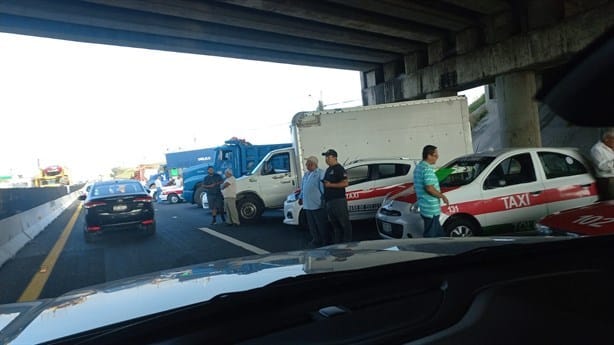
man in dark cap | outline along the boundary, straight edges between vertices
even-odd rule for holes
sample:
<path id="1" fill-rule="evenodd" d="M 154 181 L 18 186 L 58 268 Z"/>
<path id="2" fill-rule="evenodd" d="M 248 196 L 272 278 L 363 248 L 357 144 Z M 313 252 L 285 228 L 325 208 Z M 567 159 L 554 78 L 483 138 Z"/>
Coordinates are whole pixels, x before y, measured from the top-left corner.
<path id="1" fill-rule="evenodd" d="M 325 198 L 325 205 L 329 219 L 333 228 L 333 243 L 351 242 L 352 238 L 352 226 L 349 219 L 348 206 L 346 198 L 345 189 L 348 185 L 348 180 L 346 172 L 342 165 L 338 163 L 337 158 L 338 156 L 336 150 L 330 149 L 321 154 L 325 157 L 328 167 L 325 173 L 323 181 L 325 189 L 324 200 Z"/>
<path id="2" fill-rule="evenodd" d="M 219 210 L 223 223 L 225 220 L 223 213 L 223 194 L 222 196 L 220 185 L 223 184 L 223 179 L 220 174 L 215 173 L 213 166 L 209 166 L 207 170 L 208 174 L 204 177 L 203 186 L 206 190 L 209 207 L 211 211 L 212 215 L 212 225 L 216 224 L 216 217 Z"/>

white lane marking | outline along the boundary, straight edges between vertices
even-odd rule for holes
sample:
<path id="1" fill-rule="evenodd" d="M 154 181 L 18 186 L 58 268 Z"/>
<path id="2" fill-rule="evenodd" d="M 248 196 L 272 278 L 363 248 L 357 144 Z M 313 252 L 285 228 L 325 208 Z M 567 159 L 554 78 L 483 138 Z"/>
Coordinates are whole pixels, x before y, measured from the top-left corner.
<path id="1" fill-rule="evenodd" d="M 215 236 L 229 242 L 237 246 L 239 246 L 249 251 L 253 252 L 257 254 L 270 254 L 270 252 L 241 241 L 234 238 L 226 235 L 205 227 L 198 229 L 213 236 Z"/>

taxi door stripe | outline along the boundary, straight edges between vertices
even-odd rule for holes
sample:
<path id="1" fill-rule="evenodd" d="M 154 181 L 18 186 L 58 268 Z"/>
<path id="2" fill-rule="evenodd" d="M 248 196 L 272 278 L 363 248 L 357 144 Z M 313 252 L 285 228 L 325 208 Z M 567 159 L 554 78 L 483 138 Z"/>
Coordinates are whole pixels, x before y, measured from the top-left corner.
<path id="1" fill-rule="evenodd" d="M 563 188 L 553 188 L 544 190 L 536 196 L 529 192 L 515 193 L 503 195 L 486 199 L 478 199 L 470 201 L 458 203 L 451 202 L 450 206 L 442 205 L 442 213 L 449 215 L 457 213 L 467 213 L 476 216 L 492 213 L 541 205 L 550 203 L 556 201 L 562 201 L 597 195 L 595 188 L 587 188 L 579 186 L 565 187 L 565 193 L 562 193 Z"/>

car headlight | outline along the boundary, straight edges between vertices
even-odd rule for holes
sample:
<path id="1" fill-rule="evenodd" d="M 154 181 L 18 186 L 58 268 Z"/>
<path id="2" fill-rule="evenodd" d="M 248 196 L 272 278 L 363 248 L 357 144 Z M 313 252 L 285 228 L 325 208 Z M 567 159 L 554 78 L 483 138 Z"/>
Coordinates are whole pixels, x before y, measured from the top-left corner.
<path id="1" fill-rule="evenodd" d="M 394 199 L 389 199 L 387 195 L 382 202 L 382 203 L 380 207 L 383 208 L 387 208 L 391 206 L 394 201 Z"/>
<path id="2" fill-rule="evenodd" d="M 420 207 L 419 209 L 418 203 L 412 203 L 414 204 L 410 204 L 410 212 L 417 213 L 421 212 L 420 211 Z"/>

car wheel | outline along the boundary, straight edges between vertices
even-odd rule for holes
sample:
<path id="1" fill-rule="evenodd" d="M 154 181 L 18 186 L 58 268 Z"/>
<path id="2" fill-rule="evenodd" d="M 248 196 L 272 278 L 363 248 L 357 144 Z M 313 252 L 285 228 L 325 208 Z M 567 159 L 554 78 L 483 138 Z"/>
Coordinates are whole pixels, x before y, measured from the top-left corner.
<path id="1" fill-rule="evenodd" d="M 197 204 L 200 207 L 202 207 L 202 200 L 203 196 L 205 193 L 205 188 L 201 187 L 198 187 L 195 192 L 193 198 L 193 203 Z"/>
<path id="2" fill-rule="evenodd" d="M 246 223 L 253 222 L 257 221 L 260 217 L 264 209 L 264 207 L 258 198 L 251 196 L 247 196 L 237 201 L 237 205 L 238 211 L 241 221 Z"/>
<path id="3" fill-rule="evenodd" d="M 445 224 L 444 229 L 446 235 L 450 237 L 467 237 L 479 235 L 480 226 L 474 221 L 468 219 L 462 218 L 455 218 L 457 219 L 452 219 Z"/>
<path id="4" fill-rule="evenodd" d="M 179 202 L 179 198 L 177 194 L 172 193 L 168 195 L 167 199 L 171 204 L 175 204 Z"/>

